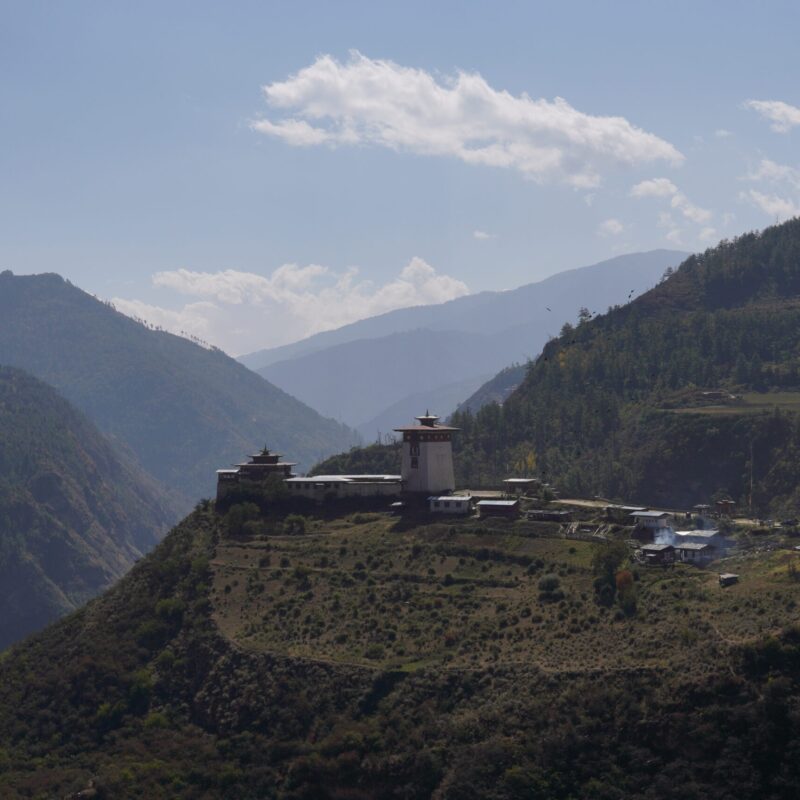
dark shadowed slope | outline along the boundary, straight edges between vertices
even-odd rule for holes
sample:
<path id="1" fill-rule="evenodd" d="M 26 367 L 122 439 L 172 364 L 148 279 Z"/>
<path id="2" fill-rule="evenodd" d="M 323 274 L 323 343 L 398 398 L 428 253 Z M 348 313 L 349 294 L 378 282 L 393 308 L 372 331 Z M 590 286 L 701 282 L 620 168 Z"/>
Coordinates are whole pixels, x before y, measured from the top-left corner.
<path id="1" fill-rule="evenodd" d="M 73 609 L 107 587 L 158 542 L 177 513 L 176 505 L 156 482 L 135 465 L 133 459 L 112 445 L 92 424 L 49 387 L 18 369 L 0 367 L 0 649 Z"/>
<path id="2" fill-rule="evenodd" d="M 322 455 L 346 448 L 354 441 L 352 432 L 312 410 L 218 350 L 210 350 L 171 334 L 150 330 L 54 275 L 14 276 L 8 272 L 0 274 L 0 362 L 22 367 L 52 385 L 95 422 L 101 430 L 128 444 L 148 472 L 185 496 L 185 505 L 214 491 L 214 471 L 266 443 L 302 464 L 310 464 Z"/>

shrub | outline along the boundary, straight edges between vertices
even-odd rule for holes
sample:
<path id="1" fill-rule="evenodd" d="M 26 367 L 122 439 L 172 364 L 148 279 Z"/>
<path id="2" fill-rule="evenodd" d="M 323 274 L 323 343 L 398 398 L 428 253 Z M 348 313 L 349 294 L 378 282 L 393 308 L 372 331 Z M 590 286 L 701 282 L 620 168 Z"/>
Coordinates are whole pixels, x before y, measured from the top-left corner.
<path id="1" fill-rule="evenodd" d="M 560 579 L 558 575 L 550 573 L 541 577 L 538 582 L 538 587 L 540 591 L 550 593 L 555 592 L 560 586 Z"/>
<path id="2" fill-rule="evenodd" d="M 364 653 L 364 657 L 373 660 L 379 660 L 384 658 L 384 648 L 382 645 L 375 643 L 377 644 L 372 644 L 366 649 Z"/>
<path id="3" fill-rule="evenodd" d="M 307 521 L 304 516 L 297 514 L 289 514 L 285 519 L 283 525 L 284 533 L 290 535 L 302 535 L 306 533 Z"/>

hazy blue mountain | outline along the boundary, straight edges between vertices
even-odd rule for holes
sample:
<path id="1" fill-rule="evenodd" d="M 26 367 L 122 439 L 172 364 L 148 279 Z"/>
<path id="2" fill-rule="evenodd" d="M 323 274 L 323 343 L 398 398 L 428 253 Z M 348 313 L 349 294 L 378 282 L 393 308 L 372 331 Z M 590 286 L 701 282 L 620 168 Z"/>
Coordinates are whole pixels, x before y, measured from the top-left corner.
<path id="1" fill-rule="evenodd" d="M 154 479 L 144 473 L 125 449 L 113 445 L 84 417 L 50 387 L 20 370 L 0 366 L 0 649 L 84 603 L 109 585 L 161 539 L 178 513 L 175 502 Z"/>
<path id="2" fill-rule="evenodd" d="M 284 361 L 354 340 L 384 336 L 394 333 L 424 328 L 445 331 L 459 330 L 477 333 L 497 333 L 518 325 L 528 324 L 540 314 L 549 316 L 542 320 L 542 328 L 556 335 L 564 321 L 573 320 L 580 306 L 587 306 L 591 311 L 602 312 L 609 306 L 627 301 L 629 293 L 638 294 L 653 286 L 667 267 L 678 265 L 689 254 L 681 251 L 661 249 L 645 252 L 622 255 L 593 265 L 562 272 L 537 282 L 524 285 L 516 289 L 496 292 L 487 291 L 463 297 L 441 304 L 400 309 L 353 323 L 334 330 L 320 333 L 298 342 L 241 356 L 238 360 L 256 371 L 278 361 Z"/>
<path id="3" fill-rule="evenodd" d="M 427 390 L 409 394 L 388 407 L 382 413 L 358 427 L 358 431 L 366 442 L 374 442 L 401 424 L 408 424 L 413 421 L 414 417 L 426 409 L 443 416 L 459 406 L 467 398 L 471 397 L 476 390 L 488 380 L 488 374 Z"/>
<path id="4" fill-rule="evenodd" d="M 411 394 L 429 393 L 473 375 L 491 374 L 497 362 L 497 349 L 502 345 L 496 336 L 447 331 L 416 330 L 378 338 L 357 340 L 266 367 L 259 372 L 269 380 L 305 402 L 314 404 L 322 414 L 336 417 L 352 427 L 365 422 L 367 426 L 386 409 Z"/>
<path id="5" fill-rule="evenodd" d="M 21 367 L 55 387 L 106 433 L 126 443 L 149 473 L 184 496 L 184 507 L 214 491 L 215 468 L 238 461 L 255 447 L 268 444 L 302 465 L 310 465 L 322 455 L 348 448 L 354 442 L 354 433 L 309 408 L 220 351 L 207 349 L 183 338 L 145 327 L 53 274 L 17 277 L 6 271 L 0 274 L 0 363 Z"/>
<path id="6" fill-rule="evenodd" d="M 258 369 L 260 375 L 325 414 L 357 428 L 368 441 L 374 440 L 377 430 L 390 430 L 393 414 L 408 418 L 411 405 L 402 399 L 411 397 L 422 406 L 436 406 L 439 414 L 448 415 L 481 385 L 481 377 L 535 357 L 547 340 L 556 336 L 565 322 L 575 320 L 581 306 L 600 313 L 611 305 L 623 303 L 656 284 L 668 266 L 676 266 L 685 254 L 674 251 L 661 250 L 623 256 L 590 267 L 573 270 L 506 292 L 486 292 L 439 305 L 404 309 L 375 317 L 283 347 L 244 358 L 247 364 L 269 361 Z M 493 391 L 485 392 L 492 399 L 503 399 Z"/>

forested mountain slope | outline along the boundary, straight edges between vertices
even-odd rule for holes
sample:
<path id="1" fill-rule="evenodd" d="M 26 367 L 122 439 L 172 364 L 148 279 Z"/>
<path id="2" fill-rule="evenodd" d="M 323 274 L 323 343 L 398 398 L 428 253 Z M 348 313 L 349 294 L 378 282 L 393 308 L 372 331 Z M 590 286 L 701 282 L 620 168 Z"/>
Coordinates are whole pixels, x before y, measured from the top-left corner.
<path id="1" fill-rule="evenodd" d="M 186 509 L 198 498 L 214 494 L 214 469 L 242 460 L 242 456 L 264 443 L 306 466 L 324 455 L 350 446 L 354 433 L 319 414 L 217 350 L 209 350 L 185 339 L 163 332 L 150 330 L 54 275 L 19 276 L 0 272 L 0 362 L 23 368 L 52 385 L 106 433 L 127 444 L 150 474 L 184 495 Z"/>
<path id="2" fill-rule="evenodd" d="M 130 456 L 113 446 L 92 424 L 49 387 L 18 369 L 0 367 L 0 649 L 84 603 L 107 587 L 159 541 L 177 514 L 176 504 L 152 478 L 143 473 Z"/>
<path id="3" fill-rule="evenodd" d="M 612 546 L 558 538 L 545 523 L 457 520 L 442 524 L 370 514 L 305 518 L 302 532 L 276 514 L 237 525 L 206 507 L 200 507 L 107 594 L 8 652 L 0 662 L 0 795 L 11 800 L 34 797 L 148 798 L 155 800 L 222 798 L 505 800 L 574 798 L 672 800 L 791 800 L 798 786 L 800 635 L 791 625 L 800 589 L 777 552 L 740 560 L 741 583 L 722 593 L 714 575 L 685 566 L 629 573 L 625 605 L 595 589 L 619 563 Z"/>
<path id="4" fill-rule="evenodd" d="M 704 501 L 714 494 L 732 494 L 741 504 L 757 510 L 788 510 L 798 507 L 800 427 L 797 414 L 800 388 L 800 219 L 748 235 L 687 259 L 670 278 L 628 305 L 564 329 L 560 337 L 548 343 L 519 388 L 501 406 L 487 406 L 474 415 L 460 412 L 452 421 L 463 429 L 458 442 L 461 478 L 470 483 L 493 481 L 506 471 L 545 473 L 568 493 L 601 494 L 649 503 L 688 504 Z"/>

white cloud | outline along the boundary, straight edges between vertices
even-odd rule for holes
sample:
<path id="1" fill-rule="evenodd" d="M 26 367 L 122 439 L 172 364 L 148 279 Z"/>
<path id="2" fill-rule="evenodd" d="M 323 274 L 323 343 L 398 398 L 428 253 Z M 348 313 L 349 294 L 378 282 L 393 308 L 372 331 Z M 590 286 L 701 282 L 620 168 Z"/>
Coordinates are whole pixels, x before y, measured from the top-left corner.
<path id="1" fill-rule="evenodd" d="M 616 236 L 620 234 L 625 230 L 625 226 L 617 219 L 613 218 L 609 218 L 598 225 L 597 230 L 598 234 L 605 237 L 612 236 Z"/>
<path id="2" fill-rule="evenodd" d="M 682 231 L 677 227 L 670 230 L 665 234 L 665 238 L 672 243 L 678 245 L 683 245 Z"/>
<path id="3" fill-rule="evenodd" d="M 120 298 L 113 298 L 112 302 L 118 311 L 168 331 L 182 335 L 189 334 L 204 340 L 213 335 L 213 319 L 219 315 L 220 310 L 215 304 L 208 302 L 200 302 L 188 304 L 177 310 L 169 309 L 135 300 Z"/>
<path id="4" fill-rule="evenodd" d="M 680 164 L 684 157 L 672 144 L 635 126 L 623 117 L 595 116 L 580 112 L 563 99 L 534 99 L 525 94 L 518 96 L 491 87 L 479 74 L 462 72 L 440 82 L 427 71 L 405 67 L 387 60 L 373 60 L 353 51 L 344 64 L 327 54 L 289 78 L 264 86 L 264 96 L 271 107 L 291 115 L 281 120 L 260 119 L 252 123 L 253 129 L 297 146 L 369 144 L 422 155 L 455 157 L 467 163 L 513 169 L 536 181 L 562 181 L 577 187 L 592 188 L 600 183 L 602 172 L 617 166 L 630 166 L 659 161 Z"/>
<path id="5" fill-rule="evenodd" d="M 712 241 L 718 238 L 718 235 L 716 229 L 712 227 L 704 227 L 698 235 L 698 240 L 705 242 Z"/>
<path id="6" fill-rule="evenodd" d="M 795 188 L 800 189 L 800 169 L 795 168 L 787 165 L 782 165 L 768 159 L 762 159 L 758 167 L 746 175 L 746 179 L 754 181 L 761 181 L 773 183 L 787 183 Z"/>
<path id="7" fill-rule="evenodd" d="M 653 197 L 660 198 L 670 198 L 670 206 L 690 221 L 699 224 L 707 223 L 713 217 L 712 212 L 695 205 L 688 198 L 671 180 L 664 178 L 656 178 L 643 181 L 633 186 L 630 193 L 632 197 L 641 198 Z"/>
<path id="8" fill-rule="evenodd" d="M 720 128 L 716 130 L 714 134 L 716 138 L 725 139 L 733 136 L 733 134 L 730 130 Z"/>
<path id="9" fill-rule="evenodd" d="M 749 190 L 748 192 L 744 192 L 740 195 L 743 199 L 747 200 L 766 214 L 779 220 L 783 220 L 800 215 L 800 205 L 789 199 L 772 194 L 765 194 L 756 190 Z"/>
<path id="10" fill-rule="evenodd" d="M 771 122 L 771 130 L 780 133 L 787 133 L 794 127 L 800 125 L 800 108 L 793 106 L 782 101 L 774 100 L 749 100 L 744 103 L 744 107 L 754 110 Z"/>
<path id="11" fill-rule="evenodd" d="M 199 272 L 183 269 L 156 273 L 152 278 L 154 287 L 173 291 L 195 299 L 177 310 L 115 297 L 113 303 L 123 313 L 139 317 L 173 332 L 188 332 L 234 353 L 251 351 L 262 347 L 275 346 L 398 308 L 439 303 L 467 294 L 469 290 L 462 281 L 439 273 L 422 259 L 414 256 L 395 278 L 381 285 L 358 279 L 358 268 L 351 268 L 339 273 L 323 266 L 286 264 L 276 269 L 268 276 L 234 270 L 215 272 Z"/>
<path id="12" fill-rule="evenodd" d="M 657 178 L 643 181 L 635 185 L 631 190 L 631 195 L 638 198 L 647 197 L 667 197 L 672 196 L 678 193 L 678 188 L 671 180 L 664 178 Z"/>
<path id="13" fill-rule="evenodd" d="M 475 239 L 483 241 L 496 238 L 496 234 L 489 233 L 482 230 L 475 229 L 472 234 Z"/>

